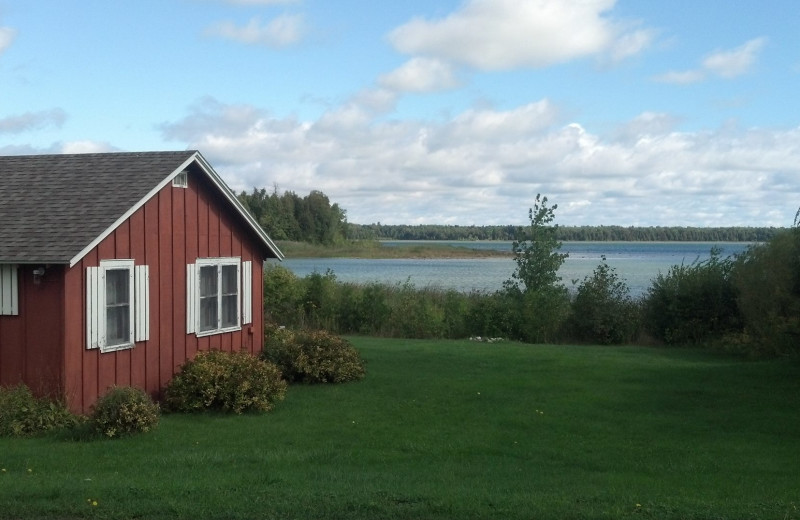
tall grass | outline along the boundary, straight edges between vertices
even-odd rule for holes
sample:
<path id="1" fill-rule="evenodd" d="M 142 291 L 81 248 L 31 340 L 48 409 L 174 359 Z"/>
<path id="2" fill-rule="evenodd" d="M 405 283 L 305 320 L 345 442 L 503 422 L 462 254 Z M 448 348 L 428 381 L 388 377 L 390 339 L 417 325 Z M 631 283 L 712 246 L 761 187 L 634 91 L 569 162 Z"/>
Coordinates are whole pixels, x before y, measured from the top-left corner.
<path id="1" fill-rule="evenodd" d="M 746 363 L 693 350 L 662 350 L 628 347 L 533 346 L 508 343 L 489 345 L 466 341 L 394 340 L 355 337 L 351 339 L 368 363 L 368 377 L 361 382 L 334 386 L 292 386 L 285 400 L 271 414 L 230 417 L 214 415 L 165 415 L 155 433 L 115 441 L 80 443 L 54 437 L 0 440 L 0 519 L 83 518 L 168 518 L 463 519 L 595 518 L 732 519 L 798 519 L 800 470 L 795 462 L 800 459 L 800 395 L 797 391 L 800 365 L 775 361 Z"/>

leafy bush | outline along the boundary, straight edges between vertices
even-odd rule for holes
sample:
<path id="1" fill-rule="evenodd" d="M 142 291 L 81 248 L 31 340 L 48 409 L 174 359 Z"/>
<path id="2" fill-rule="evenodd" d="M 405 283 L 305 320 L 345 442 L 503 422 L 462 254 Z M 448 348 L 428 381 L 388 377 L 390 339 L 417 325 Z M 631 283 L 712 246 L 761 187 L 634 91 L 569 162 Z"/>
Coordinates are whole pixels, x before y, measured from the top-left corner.
<path id="1" fill-rule="evenodd" d="M 571 329 L 579 339 L 601 344 L 619 344 L 632 340 L 638 327 L 638 309 L 635 301 L 631 298 L 628 286 L 618 275 L 615 269 L 607 264 L 605 256 L 603 256 L 601 264 L 579 284 L 572 306 Z"/>
<path id="2" fill-rule="evenodd" d="M 747 336 L 750 340 L 746 345 L 740 343 L 746 352 L 755 356 L 800 355 L 800 228 L 796 227 L 775 236 L 770 242 L 752 247 L 740 257 L 734 268 L 734 281 L 738 294 L 738 304 L 742 314 Z"/>
<path id="3" fill-rule="evenodd" d="M 361 379 L 365 374 L 364 364 L 357 350 L 347 340 L 324 331 L 308 332 L 293 332 L 283 329 L 269 333 L 261 358 L 272 363 L 279 367 L 285 379 L 290 382 L 317 383 L 339 383 Z"/>
<path id="4" fill-rule="evenodd" d="M 89 428 L 96 433 L 111 438 L 116 438 L 138 433 L 145 433 L 155 428 L 158 424 L 160 412 L 159 405 L 153 401 L 147 393 L 141 389 L 127 386 L 114 386 L 108 392 L 98 399 L 92 409 L 89 420 Z"/>
<path id="5" fill-rule="evenodd" d="M 74 427 L 80 420 L 79 416 L 72 415 L 63 403 L 43 398 L 35 398 L 27 386 L 21 384 L 10 388 L 0 386 L 0 436 L 26 436 L 48 431 Z"/>
<path id="6" fill-rule="evenodd" d="M 304 291 L 303 282 L 293 273 L 288 269 L 279 265 L 267 264 L 264 273 L 264 304 L 266 321 L 283 325 L 292 325 L 299 320 L 303 313 L 303 305 Z"/>
<path id="7" fill-rule="evenodd" d="M 709 259 L 687 265 L 682 264 L 671 267 L 666 275 L 659 273 L 648 290 L 644 300 L 644 320 L 646 329 L 655 337 L 669 344 L 697 344 L 707 342 L 741 330 L 742 322 L 737 303 L 737 291 L 732 281 L 732 271 L 734 263 L 732 258 L 720 259 L 720 249 L 713 248 Z"/>
<path id="8" fill-rule="evenodd" d="M 207 410 L 216 410 L 240 414 L 247 411 L 265 412 L 271 410 L 276 402 L 284 398 L 286 390 L 286 382 L 281 379 L 280 370 L 275 365 L 261 360 L 245 352 L 225 352 L 213 350 L 199 353 L 194 359 L 185 363 L 165 389 L 165 405 L 168 410 L 182 412 L 193 412 Z"/>

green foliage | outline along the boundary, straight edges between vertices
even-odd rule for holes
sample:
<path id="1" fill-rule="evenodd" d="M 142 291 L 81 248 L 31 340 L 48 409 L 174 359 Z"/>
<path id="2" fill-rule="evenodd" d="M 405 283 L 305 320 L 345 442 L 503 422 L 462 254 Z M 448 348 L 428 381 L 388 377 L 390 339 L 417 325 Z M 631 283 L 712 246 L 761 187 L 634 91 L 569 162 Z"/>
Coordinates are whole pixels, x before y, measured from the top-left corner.
<path id="1" fill-rule="evenodd" d="M 529 209 L 530 226 L 512 244 L 512 251 L 516 266 L 511 279 L 504 282 L 504 287 L 514 304 L 508 311 L 512 317 L 513 336 L 528 342 L 550 342 L 556 339 L 569 313 L 569 299 L 567 290 L 560 282 L 559 269 L 569 255 L 565 253 L 560 253 L 561 243 L 557 238 L 558 225 L 554 225 L 556 205 L 548 206 L 548 198 L 537 194 L 534 206 Z"/>
<path id="2" fill-rule="evenodd" d="M 568 256 L 568 253 L 559 253 L 562 244 L 557 238 L 558 225 L 550 225 L 555 219 L 555 212 L 557 205 L 547 207 L 548 199 L 537 194 L 534 206 L 529 209 L 530 226 L 512 244 L 512 250 L 516 267 L 511 279 L 505 282 L 505 287 L 510 290 L 525 292 L 540 291 L 547 289 L 559 283 L 561 279 L 557 272 Z"/>
<path id="3" fill-rule="evenodd" d="M 285 380 L 290 382 L 313 383 L 340 383 L 362 379 L 365 375 L 364 363 L 356 349 L 347 340 L 324 331 L 304 332 L 292 332 L 285 329 L 267 330 L 264 349 L 261 355 L 262 359 L 276 365 L 280 370 Z"/>
<path id="4" fill-rule="evenodd" d="M 13 387 L 0 387 L 0 437 L 9 436 L 27 436 L 49 431 L 74 427 L 80 422 L 80 418 L 70 413 L 62 402 L 54 401 L 44 398 L 35 398 L 27 386 L 21 384 Z"/>
<path id="5" fill-rule="evenodd" d="M 604 255 L 601 264 L 579 284 L 572 304 L 571 331 L 578 339 L 603 345 L 624 343 L 633 340 L 638 327 L 639 312 L 636 302 L 631 298 L 629 289 L 624 280 L 619 277 L 614 268 L 608 265 Z"/>
<path id="6" fill-rule="evenodd" d="M 303 314 L 302 304 L 304 296 L 304 289 L 300 279 L 288 269 L 283 266 L 269 263 L 264 269 L 264 308 L 266 320 L 275 323 L 293 323 L 300 319 Z"/>
<path id="7" fill-rule="evenodd" d="M 696 261 L 689 265 L 682 264 L 671 267 L 666 275 L 659 273 L 648 290 L 644 300 L 644 325 L 653 336 L 669 344 L 700 344 L 741 330 L 742 323 L 737 303 L 737 291 L 732 280 L 733 258 L 721 259 L 719 249 L 713 247 L 709 260 Z"/>
<path id="8" fill-rule="evenodd" d="M 89 418 L 89 428 L 96 433 L 109 438 L 116 438 L 150 431 L 156 427 L 159 421 L 160 409 L 158 404 L 153 402 L 149 395 L 141 389 L 127 386 L 114 386 L 95 403 Z"/>
<path id="9" fill-rule="evenodd" d="M 734 275 L 734 282 L 738 292 L 738 304 L 741 311 L 748 336 L 751 340 L 744 350 L 752 355 L 800 355 L 800 228 L 796 227 L 778 235 L 769 242 L 752 247 L 741 256 L 735 266 Z"/>
<path id="10" fill-rule="evenodd" d="M 642 241 L 759 242 L 768 241 L 783 229 L 771 227 L 680 227 L 676 226 L 628 227 L 610 225 L 597 225 L 593 226 L 558 226 L 557 239 L 564 241 Z M 516 239 L 520 230 L 518 225 L 497 225 L 477 226 L 420 224 L 422 225 L 384 225 L 380 223 L 363 225 L 349 223 L 347 235 L 350 239 L 371 240 L 435 240 L 450 241 L 473 240 L 487 240 L 510 241 Z"/>
<path id="11" fill-rule="evenodd" d="M 271 410 L 277 402 L 285 398 L 286 382 L 281 379 L 280 370 L 273 364 L 265 362 L 245 352 L 226 352 L 213 350 L 199 353 L 194 359 L 186 362 L 165 389 L 165 405 L 168 410 L 180 412 L 192 412 L 214 410 L 239 414 L 250 411 L 265 412 Z"/>
<path id="12" fill-rule="evenodd" d="M 347 227 L 346 212 L 336 204 L 331 204 L 327 196 L 319 191 L 311 191 L 308 196 L 302 198 L 290 191 L 279 195 L 276 186 L 269 195 L 265 189 L 253 189 L 252 193 L 241 192 L 238 197 L 265 231 L 275 240 L 289 240 L 325 244 L 332 244 L 344 240 Z"/>

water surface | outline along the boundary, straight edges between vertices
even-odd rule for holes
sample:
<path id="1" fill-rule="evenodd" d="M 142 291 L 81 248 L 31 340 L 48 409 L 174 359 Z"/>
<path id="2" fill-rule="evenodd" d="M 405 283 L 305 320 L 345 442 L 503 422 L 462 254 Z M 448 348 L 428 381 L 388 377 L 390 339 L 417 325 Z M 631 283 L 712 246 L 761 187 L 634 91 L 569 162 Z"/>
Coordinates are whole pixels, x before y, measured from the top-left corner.
<path id="1" fill-rule="evenodd" d="M 316 272 L 323 273 L 331 269 L 339 281 L 358 283 L 380 282 L 393 284 L 409 282 L 418 287 L 430 286 L 467 292 L 475 290 L 492 292 L 502 288 L 503 282 L 511 277 L 516 265 L 510 257 L 461 259 L 364 259 L 342 258 L 288 258 L 281 263 L 300 277 Z M 563 242 L 562 252 L 570 254 L 559 272 L 565 285 L 572 287 L 572 280 L 579 282 L 591 274 L 605 256 L 608 263 L 629 286 L 633 296 L 642 295 L 650 285 L 651 280 L 660 272 L 665 274 L 671 266 L 709 259 L 712 247 L 720 248 L 724 257 L 739 253 L 748 247 L 748 243 L 692 242 Z M 472 242 L 426 242 L 472 248 L 511 251 L 511 242 L 476 241 Z M 427 243 L 423 241 L 384 242 L 389 247 L 401 244 Z"/>

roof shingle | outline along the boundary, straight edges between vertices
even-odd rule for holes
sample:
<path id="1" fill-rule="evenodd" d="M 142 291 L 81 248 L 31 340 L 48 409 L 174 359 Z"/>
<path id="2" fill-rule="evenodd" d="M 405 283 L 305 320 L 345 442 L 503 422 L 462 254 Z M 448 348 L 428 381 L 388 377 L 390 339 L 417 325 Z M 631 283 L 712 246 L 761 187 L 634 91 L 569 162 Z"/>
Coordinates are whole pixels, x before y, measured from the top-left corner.
<path id="1" fill-rule="evenodd" d="M 0 262 L 23 263 L 67 263 L 197 152 L 192 151 L 8 156 L 0 156 Z"/>

